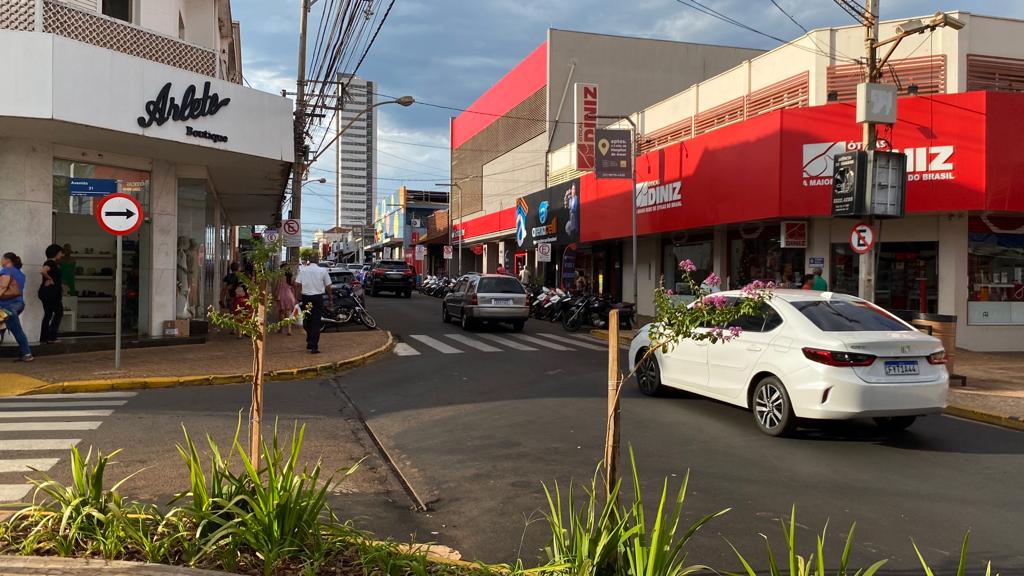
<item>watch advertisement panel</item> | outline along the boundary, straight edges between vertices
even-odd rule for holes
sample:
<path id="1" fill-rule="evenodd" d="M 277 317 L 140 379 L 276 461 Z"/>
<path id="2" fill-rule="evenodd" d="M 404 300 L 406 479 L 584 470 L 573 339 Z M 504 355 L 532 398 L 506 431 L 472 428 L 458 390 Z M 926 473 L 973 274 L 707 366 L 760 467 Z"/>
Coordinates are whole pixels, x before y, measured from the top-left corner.
<path id="1" fill-rule="evenodd" d="M 579 241 L 580 217 L 579 179 L 575 179 L 518 199 L 516 205 L 516 218 L 515 237 L 518 248 L 526 250 L 533 249 L 539 244 L 548 242 L 557 245 L 566 245 Z"/>

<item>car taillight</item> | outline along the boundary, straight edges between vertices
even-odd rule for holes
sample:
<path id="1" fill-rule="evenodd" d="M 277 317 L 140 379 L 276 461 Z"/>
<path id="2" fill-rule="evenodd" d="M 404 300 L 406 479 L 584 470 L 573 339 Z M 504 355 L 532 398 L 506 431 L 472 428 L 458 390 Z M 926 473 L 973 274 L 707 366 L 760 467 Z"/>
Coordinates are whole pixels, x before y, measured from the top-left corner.
<path id="1" fill-rule="evenodd" d="M 470 304 L 473 305 L 477 305 L 478 303 L 478 298 L 477 294 L 472 294 L 470 300 Z"/>
<path id="2" fill-rule="evenodd" d="M 927 357 L 928 363 L 934 365 L 942 365 L 947 363 L 947 356 L 944 350 L 941 350 L 932 354 Z"/>
<path id="3" fill-rule="evenodd" d="M 813 361 L 830 366 L 840 367 L 869 366 L 874 363 L 876 358 L 874 355 L 836 351 L 832 351 L 806 347 L 802 349 L 805 357 Z"/>
<path id="4" fill-rule="evenodd" d="M 412 276 L 413 274 L 413 273 L 412 269 L 406 269 L 404 273 L 407 276 Z"/>
<path id="5" fill-rule="evenodd" d="M 378 276 L 384 276 L 384 271 L 380 269 L 377 269 L 373 271 L 374 276 L 380 277 Z"/>

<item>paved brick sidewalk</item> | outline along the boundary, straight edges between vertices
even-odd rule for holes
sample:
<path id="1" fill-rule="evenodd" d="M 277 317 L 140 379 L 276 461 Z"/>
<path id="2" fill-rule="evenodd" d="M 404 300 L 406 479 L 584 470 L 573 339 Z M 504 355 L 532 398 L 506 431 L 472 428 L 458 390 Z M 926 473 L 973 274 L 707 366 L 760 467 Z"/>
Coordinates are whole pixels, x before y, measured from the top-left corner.
<path id="1" fill-rule="evenodd" d="M 189 576 L 221 576 L 226 573 L 178 567 L 119 561 L 108 561 L 97 559 L 84 559 L 44 557 L 0 556 L 0 575 L 67 576 L 91 575 L 96 574 L 115 576 L 168 576 L 172 575 Z"/>
<path id="2" fill-rule="evenodd" d="M 205 344 L 124 350 L 122 354 L 122 367 L 120 371 L 113 370 L 113 351 L 108 351 L 37 357 L 36 361 L 28 364 L 14 363 L 0 366 L 0 397 L 17 394 L 48 384 L 72 381 L 107 379 L 212 376 L 252 373 L 251 342 L 222 333 L 213 333 Z M 266 370 L 270 372 L 306 368 L 312 366 L 341 362 L 372 352 L 386 345 L 389 339 L 388 332 L 354 327 L 342 331 L 323 333 L 320 344 L 321 354 L 311 355 L 305 349 L 305 339 L 302 330 L 293 330 L 293 335 L 275 334 L 268 339 L 266 351 Z"/>
<path id="3" fill-rule="evenodd" d="M 950 392 L 950 405 L 1018 421 L 1024 430 L 1024 353 L 994 353 L 972 352 L 958 349 L 954 366 L 955 374 L 967 376 L 967 386 L 961 386 L 958 380 L 951 381 Z"/>

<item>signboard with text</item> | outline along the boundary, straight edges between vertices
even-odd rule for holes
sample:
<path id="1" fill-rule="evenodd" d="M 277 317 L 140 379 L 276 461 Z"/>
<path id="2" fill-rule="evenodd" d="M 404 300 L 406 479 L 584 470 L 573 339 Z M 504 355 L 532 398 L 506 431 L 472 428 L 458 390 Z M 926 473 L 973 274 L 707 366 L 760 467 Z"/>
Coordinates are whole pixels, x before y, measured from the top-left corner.
<path id="1" fill-rule="evenodd" d="M 561 245 L 569 244 L 578 240 L 579 234 L 580 210 L 579 195 L 580 179 L 575 179 L 517 199 L 516 209 L 515 238 L 519 249 L 530 249 L 541 243 L 551 242 Z"/>
<path id="2" fill-rule="evenodd" d="M 834 167 L 832 181 L 832 215 L 840 217 L 855 217 L 863 215 L 865 211 L 865 195 L 867 160 L 867 153 L 860 151 L 854 151 L 836 155 L 834 159 Z"/>
<path id="3" fill-rule="evenodd" d="M 574 87 L 575 101 L 574 113 L 575 135 L 574 140 L 575 146 L 574 169 L 581 171 L 592 171 L 595 167 L 595 134 L 597 127 L 598 101 L 598 84 L 576 83 Z"/>
<path id="4" fill-rule="evenodd" d="M 536 258 L 537 262 L 552 262 L 552 248 L 550 243 L 542 243 L 537 245 L 536 250 Z"/>
<path id="5" fill-rule="evenodd" d="M 600 179 L 613 178 L 631 179 L 633 175 L 633 159 L 632 130 L 610 129 L 597 129 L 595 133 L 596 151 L 596 160 L 595 167 L 596 177 Z"/>
<path id="6" fill-rule="evenodd" d="M 114 179 L 82 178 L 73 177 L 69 179 L 68 189 L 70 196 L 103 196 L 118 192 L 118 181 Z"/>
<path id="7" fill-rule="evenodd" d="M 781 228 L 780 233 L 780 248 L 807 248 L 808 242 L 808 225 L 807 221 L 782 221 L 780 224 Z"/>
<path id="8" fill-rule="evenodd" d="M 281 231 L 281 235 L 283 239 L 283 246 L 288 248 L 295 247 L 301 247 L 302 245 L 301 222 L 297 219 L 289 219 L 282 222 Z"/>

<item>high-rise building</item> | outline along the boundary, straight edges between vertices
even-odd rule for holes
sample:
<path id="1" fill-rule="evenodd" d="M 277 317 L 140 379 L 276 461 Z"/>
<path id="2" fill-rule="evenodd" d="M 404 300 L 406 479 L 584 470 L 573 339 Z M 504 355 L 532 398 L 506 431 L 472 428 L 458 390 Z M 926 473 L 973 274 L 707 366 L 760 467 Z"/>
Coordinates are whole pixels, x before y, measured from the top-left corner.
<path id="1" fill-rule="evenodd" d="M 376 124 L 374 105 L 375 101 L 375 83 L 349 74 L 338 74 L 339 105 L 340 110 L 336 116 L 335 130 L 345 130 L 339 139 L 336 148 L 336 193 L 337 207 L 336 226 L 354 228 L 367 244 L 373 242 L 373 210 L 375 194 L 375 169 Z"/>

